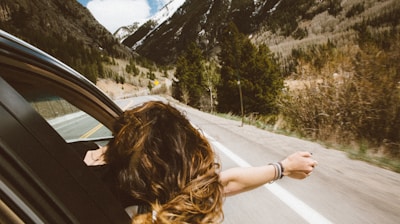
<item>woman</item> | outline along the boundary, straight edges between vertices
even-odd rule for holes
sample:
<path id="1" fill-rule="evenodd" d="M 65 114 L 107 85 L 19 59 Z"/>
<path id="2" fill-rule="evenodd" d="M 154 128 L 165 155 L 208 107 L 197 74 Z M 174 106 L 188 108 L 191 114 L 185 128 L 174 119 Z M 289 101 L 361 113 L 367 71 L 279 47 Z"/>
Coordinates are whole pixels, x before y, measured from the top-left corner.
<path id="1" fill-rule="evenodd" d="M 148 102 L 141 106 L 125 112 L 115 125 L 115 138 L 108 144 L 108 149 L 102 148 L 100 152 L 104 151 L 104 161 L 109 167 L 120 191 L 130 195 L 139 208 L 138 213 L 133 218 L 133 223 L 221 223 L 223 219 L 222 203 L 224 196 L 232 195 L 252 189 L 285 176 L 302 179 L 310 174 L 317 162 L 311 158 L 311 154 L 306 152 L 299 152 L 291 155 L 281 162 L 259 167 L 241 168 L 235 168 L 220 172 L 220 166 L 208 141 L 178 110 L 168 104 L 160 102 Z M 86 158 L 97 158 L 91 155 L 86 157 Z M 88 153 L 96 153 L 94 150 Z"/>

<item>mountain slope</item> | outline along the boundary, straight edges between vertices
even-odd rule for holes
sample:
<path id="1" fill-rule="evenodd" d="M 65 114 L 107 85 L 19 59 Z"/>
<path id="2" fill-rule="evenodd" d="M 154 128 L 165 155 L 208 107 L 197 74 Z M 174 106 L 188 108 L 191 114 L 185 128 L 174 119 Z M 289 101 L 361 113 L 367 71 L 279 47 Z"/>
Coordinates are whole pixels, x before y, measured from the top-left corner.
<path id="1" fill-rule="evenodd" d="M 253 0 L 236 0 L 231 1 L 227 0 L 218 1 L 210 0 L 187 0 L 170 18 L 160 25 L 149 21 L 142 26 L 133 34 L 124 40 L 123 43 L 137 51 L 141 55 L 149 58 L 159 63 L 169 63 L 174 61 L 179 53 L 186 49 L 187 45 L 196 40 L 201 45 L 203 49 L 211 49 L 215 46 L 221 25 L 225 24 L 231 19 L 235 19 L 244 23 L 249 22 L 252 11 L 247 9 L 253 9 Z M 248 30 L 248 26 L 242 26 L 243 29 Z"/>
<path id="2" fill-rule="evenodd" d="M 186 0 L 171 0 L 165 5 L 153 16 L 148 20 L 150 20 L 155 24 L 160 25 L 165 22 L 165 20 L 169 19 L 176 11 L 185 1 Z M 137 30 L 139 26 L 143 25 L 143 24 L 136 22 L 133 25 L 129 26 L 120 27 L 113 35 L 117 37 L 119 39 L 123 40 L 125 39 L 132 34 Z M 151 28 L 155 30 L 156 27 Z"/>
<path id="3" fill-rule="evenodd" d="M 84 46 L 93 49 L 101 49 L 106 53 L 115 56 L 126 56 L 131 53 L 117 42 L 114 37 L 101 25 L 95 19 L 88 10 L 76 1 L 50 0 L 2 0 L 0 4 L 0 28 L 10 33 L 18 36 L 34 44 L 39 44 L 41 38 L 49 39 L 58 36 L 62 39 L 69 37 L 76 39 L 78 42 L 82 42 Z"/>
<path id="4" fill-rule="evenodd" d="M 105 77 L 107 72 L 103 67 L 103 63 L 110 63 L 112 58 L 126 58 L 131 57 L 132 52 L 123 45 L 110 33 L 94 19 L 90 12 L 75 0 L 63 1 L 65 0 L 2 0 L 0 3 L 0 29 L 16 36 L 49 53 L 86 76 L 90 80 L 95 83 L 97 79 Z"/>
<path id="5" fill-rule="evenodd" d="M 201 28 L 200 24 L 206 25 L 203 16 L 209 8 L 209 0 L 203 0 L 201 1 L 187 1 L 167 20 L 161 25 L 151 20 L 140 27 L 135 33 L 124 40 L 123 44 L 136 49 L 142 55 L 158 62 L 164 63 L 173 60 L 175 55 L 179 52 L 182 51 L 189 42 L 187 40 L 196 39 Z M 183 32 L 186 37 L 179 37 Z M 157 53 L 153 56 L 152 52 Z M 156 57 L 157 54 L 162 57 Z"/>
<path id="6" fill-rule="evenodd" d="M 346 44 L 348 40 L 353 40 L 357 36 L 353 26 L 365 20 L 376 18 L 386 11 L 398 7 L 396 0 L 313 0 L 221 0 L 186 0 L 184 4 L 165 22 L 161 25 L 150 21 L 144 24 L 134 33 L 123 41 L 124 44 L 146 57 L 163 64 L 173 63 L 177 57 L 186 47 L 190 42 L 197 42 L 203 50 L 210 52 L 218 47 L 218 40 L 221 28 L 226 24 L 233 21 L 241 32 L 249 35 L 252 41 L 257 44 L 267 44 L 274 51 L 284 55 L 289 54 L 293 48 L 300 46 L 327 42 L 328 39 Z"/>

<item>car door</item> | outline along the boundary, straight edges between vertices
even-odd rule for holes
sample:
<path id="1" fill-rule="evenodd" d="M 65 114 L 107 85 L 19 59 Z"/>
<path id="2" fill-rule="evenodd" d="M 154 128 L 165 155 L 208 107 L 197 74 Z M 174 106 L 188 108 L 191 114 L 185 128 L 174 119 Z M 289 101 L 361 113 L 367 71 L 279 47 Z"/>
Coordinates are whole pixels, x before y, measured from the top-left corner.
<path id="1" fill-rule="evenodd" d="M 64 122 L 70 123 L 74 119 L 65 119 L 71 112 L 76 113 L 83 112 L 107 129 L 105 135 L 95 139 L 104 142 L 113 137 L 109 130 L 120 111 L 109 99 L 78 74 L 58 61 L 30 46 L 0 32 L 0 200 L 0 223 L 129 223 L 129 218 L 121 206 L 105 186 L 86 166 L 76 153 L 73 147 L 81 142 L 96 141 L 91 139 L 70 137 L 59 131 L 54 119 L 63 118 Z M 57 115 L 47 117 L 51 112 L 40 110 L 44 108 L 53 112 Z M 67 110 L 57 104 L 73 107 Z M 48 106 L 40 107 L 41 102 Z"/>

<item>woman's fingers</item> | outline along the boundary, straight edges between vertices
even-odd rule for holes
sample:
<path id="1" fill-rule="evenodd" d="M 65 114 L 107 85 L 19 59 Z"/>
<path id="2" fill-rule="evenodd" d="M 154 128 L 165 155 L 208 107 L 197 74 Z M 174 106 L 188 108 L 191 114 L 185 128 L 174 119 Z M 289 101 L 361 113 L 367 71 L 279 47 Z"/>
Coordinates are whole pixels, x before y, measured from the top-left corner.
<path id="1" fill-rule="evenodd" d="M 318 164 L 316 160 L 312 158 L 312 153 L 305 151 L 299 151 L 290 155 L 282 161 L 282 162 L 284 169 L 284 175 L 287 176 L 298 179 L 302 179 L 305 178 L 310 175 Z"/>
<path id="2" fill-rule="evenodd" d="M 290 177 L 296 179 L 303 179 L 309 176 L 311 173 L 299 172 L 293 172 L 289 174 L 288 177 Z"/>
<path id="3" fill-rule="evenodd" d="M 311 157 L 312 155 L 312 153 L 310 152 L 304 151 L 300 151 L 296 153 L 298 153 L 298 154 L 304 157 Z"/>

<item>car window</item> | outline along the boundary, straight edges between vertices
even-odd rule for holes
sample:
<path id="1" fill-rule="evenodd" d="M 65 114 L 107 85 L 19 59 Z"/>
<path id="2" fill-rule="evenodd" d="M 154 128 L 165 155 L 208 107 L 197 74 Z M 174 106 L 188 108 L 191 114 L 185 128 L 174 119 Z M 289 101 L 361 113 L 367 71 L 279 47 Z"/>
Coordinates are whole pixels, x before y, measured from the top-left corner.
<path id="1" fill-rule="evenodd" d="M 70 103 L 61 97 L 50 94 L 46 94 L 36 98 L 26 97 L 29 103 L 67 142 L 70 141 L 87 139 L 108 137 L 112 136 L 111 131 L 95 119 Z"/>
<path id="2" fill-rule="evenodd" d="M 61 103 L 66 108 L 64 100 L 59 97 L 49 97 L 53 94 L 34 94 L 26 94 L 25 99 L 0 76 L 0 113 L 2 128 L 0 128 L 0 199 L 3 203 L 0 207 L 0 223 L 19 223 L 22 219 L 23 223 L 129 223 L 129 218 L 118 201 L 94 172 L 90 171 L 72 149 L 78 142 L 67 144 L 42 117 L 43 115 L 51 117 L 48 112 L 42 112 L 42 116 L 32 108 L 54 110 L 57 119 L 60 109 L 55 110 Z M 14 86 L 20 87 L 20 92 L 26 93 L 33 89 L 14 82 Z M 69 108 L 70 111 L 64 111 L 63 115 L 77 113 L 76 108 Z M 44 108 L 35 104 L 50 104 Z M 47 88 L 38 88 L 42 91 Z"/>

